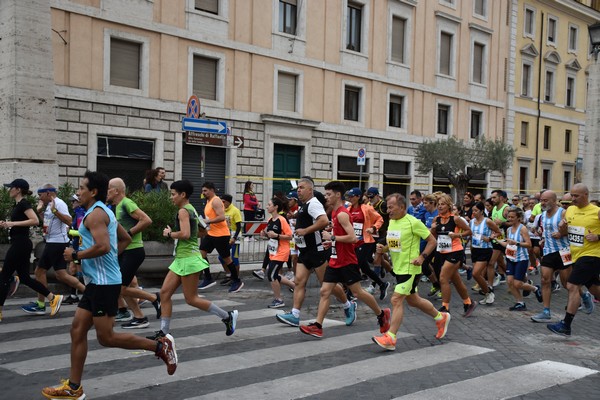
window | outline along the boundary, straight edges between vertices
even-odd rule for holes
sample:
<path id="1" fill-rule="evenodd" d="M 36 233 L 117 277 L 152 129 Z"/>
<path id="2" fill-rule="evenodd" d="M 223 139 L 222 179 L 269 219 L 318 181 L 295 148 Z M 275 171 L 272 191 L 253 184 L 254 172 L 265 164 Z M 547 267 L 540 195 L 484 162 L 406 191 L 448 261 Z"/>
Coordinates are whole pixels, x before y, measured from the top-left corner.
<path id="1" fill-rule="evenodd" d="M 565 102 L 567 107 L 574 107 L 575 105 L 574 99 L 575 83 L 575 78 L 573 77 L 567 77 L 566 98 L 566 102 Z"/>
<path id="2" fill-rule="evenodd" d="M 552 71 L 547 70 L 546 72 L 545 89 L 545 95 L 544 100 L 547 102 L 553 102 L 553 95 L 554 89 L 553 91 L 554 81 L 554 72 Z"/>
<path id="3" fill-rule="evenodd" d="M 524 26 L 524 30 L 525 36 L 535 37 L 535 11 L 532 9 L 526 8 L 525 11 Z"/>
<path id="4" fill-rule="evenodd" d="M 359 121 L 359 113 L 360 99 L 361 89 L 356 87 L 345 86 L 344 109 L 344 119 L 351 121 Z"/>
<path id="5" fill-rule="evenodd" d="M 449 33 L 445 32 L 441 32 L 440 39 L 439 69 L 439 73 L 445 75 L 451 75 L 452 49 L 453 35 Z"/>
<path id="6" fill-rule="evenodd" d="M 411 177 L 410 170 L 410 162 L 405 161 L 383 160 L 383 167 L 384 180 L 383 193 L 384 196 L 392 193 L 399 193 L 407 197 Z"/>
<path id="7" fill-rule="evenodd" d="M 575 26 L 571 25 L 569 28 L 569 36 L 568 40 L 569 46 L 569 51 L 571 51 L 576 52 L 578 47 L 577 45 L 578 37 L 578 28 Z"/>
<path id="8" fill-rule="evenodd" d="M 292 74 L 280 72 L 278 73 L 277 108 L 281 111 L 285 111 L 296 112 L 296 94 L 297 76 Z"/>
<path id="9" fill-rule="evenodd" d="M 479 138 L 482 132 L 482 112 L 478 111 L 471 111 L 471 121 L 470 134 L 470 138 L 475 139 Z"/>
<path id="10" fill-rule="evenodd" d="M 347 14 L 347 28 L 346 49 L 358 52 L 362 51 L 361 50 L 361 35 L 362 13 L 362 6 L 357 4 L 352 3 L 348 3 Z"/>
<path id="11" fill-rule="evenodd" d="M 292 35 L 296 35 L 297 17 L 297 4 L 296 0 L 279 0 L 279 32 L 286 33 Z"/>
<path id="12" fill-rule="evenodd" d="M 114 38 L 110 38 L 110 85 L 119 86 L 137 89 L 140 89 L 140 57 L 142 44 L 140 43 Z"/>
<path id="13" fill-rule="evenodd" d="M 543 143 L 543 149 L 546 150 L 550 150 L 551 132 L 551 127 L 549 126 L 544 126 Z"/>
<path id="14" fill-rule="evenodd" d="M 219 1 L 217 0 L 195 0 L 195 9 L 197 10 L 206 12 L 218 15 L 218 9 Z"/>
<path id="15" fill-rule="evenodd" d="M 438 109 L 437 134 L 449 134 L 449 122 L 450 106 L 441 104 L 438 105 Z"/>
<path id="16" fill-rule="evenodd" d="M 564 192 L 568 192 L 570 190 L 571 186 L 571 171 L 564 171 L 563 174 L 563 190 Z"/>
<path id="17" fill-rule="evenodd" d="M 547 39 L 548 43 L 556 44 L 557 25 L 557 21 L 554 17 L 550 17 L 548 18 Z"/>
<path id="18" fill-rule="evenodd" d="M 521 124 L 521 138 L 520 140 L 521 146 L 527 146 L 528 142 L 528 138 L 529 132 L 528 133 L 529 127 L 529 123 L 525 121 L 522 121 Z"/>
<path id="19" fill-rule="evenodd" d="M 532 66 L 529 64 L 523 64 L 522 71 L 522 76 L 521 95 L 525 97 L 531 97 L 530 92 L 531 82 Z"/>
<path id="20" fill-rule="evenodd" d="M 402 96 L 394 95 L 390 95 L 389 106 L 389 126 L 392 127 L 403 128 L 403 118 L 402 120 L 403 112 L 403 102 L 404 98 Z"/>
<path id="21" fill-rule="evenodd" d="M 521 193 L 525 193 L 527 192 L 528 178 L 528 167 L 520 167 L 519 172 L 519 192 Z"/>
<path id="22" fill-rule="evenodd" d="M 572 131 L 570 130 L 566 130 L 565 133 L 565 143 L 564 150 L 566 153 L 570 153 L 571 151 L 571 141 Z"/>
<path id="23" fill-rule="evenodd" d="M 487 14 L 486 5 L 487 7 L 486 0 L 475 0 L 474 3 L 474 14 L 477 15 L 485 17 Z"/>
<path id="24" fill-rule="evenodd" d="M 217 68 L 219 60 L 195 55 L 193 59 L 193 93 L 197 95 L 200 98 L 210 100 L 217 100 Z"/>
<path id="25" fill-rule="evenodd" d="M 357 166 L 357 157 L 338 156 L 337 175 L 337 179 L 343 182 L 347 190 L 348 190 L 354 187 L 359 187 L 359 180 L 360 182 L 360 186 L 363 191 L 367 190 L 369 178 L 369 169 L 370 159 L 366 158 L 364 167 L 362 165 L 362 174 L 361 173 L 361 166 Z M 362 175 L 362 182 L 360 179 Z"/>
<path id="26" fill-rule="evenodd" d="M 128 189 L 133 190 L 143 189 L 142 182 L 139 178 L 139 171 L 144 171 L 152 168 L 152 163 L 154 156 L 154 151 L 155 141 L 151 140 L 130 139 L 122 137 L 104 136 L 99 135 L 96 140 L 97 142 L 97 149 L 96 170 L 106 174 L 109 178 L 120 177 L 123 179 Z"/>
<path id="27" fill-rule="evenodd" d="M 392 46 L 391 57 L 392 61 L 400 63 L 404 63 L 404 52 L 405 32 L 406 20 L 398 17 L 394 16 L 392 20 Z"/>
<path id="28" fill-rule="evenodd" d="M 542 188 L 550 188 L 551 186 L 551 170 L 546 168 L 545 167 L 542 171 Z"/>
<path id="29" fill-rule="evenodd" d="M 484 67 L 484 55 L 485 45 L 478 43 L 474 43 L 473 48 L 473 59 L 472 74 L 473 74 L 472 78 L 473 82 L 478 83 L 484 83 L 484 73 L 483 75 Z"/>

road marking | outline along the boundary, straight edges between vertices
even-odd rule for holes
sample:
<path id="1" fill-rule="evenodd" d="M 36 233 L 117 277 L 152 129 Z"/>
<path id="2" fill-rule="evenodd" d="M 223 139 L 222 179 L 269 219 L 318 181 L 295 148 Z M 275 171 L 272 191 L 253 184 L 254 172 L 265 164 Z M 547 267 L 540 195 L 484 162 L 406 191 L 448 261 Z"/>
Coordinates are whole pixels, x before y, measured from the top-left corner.
<path id="1" fill-rule="evenodd" d="M 488 400 L 513 398 L 542 390 L 558 385 L 562 385 L 600 372 L 595 370 L 554 361 L 542 361 L 531 364 L 514 367 L 478 377 L 417 392 L 404 396 L 398 397 L 393 400 L 411 400 L 432 399 L 459 400 L 475 400 L 484 399 Z"/>

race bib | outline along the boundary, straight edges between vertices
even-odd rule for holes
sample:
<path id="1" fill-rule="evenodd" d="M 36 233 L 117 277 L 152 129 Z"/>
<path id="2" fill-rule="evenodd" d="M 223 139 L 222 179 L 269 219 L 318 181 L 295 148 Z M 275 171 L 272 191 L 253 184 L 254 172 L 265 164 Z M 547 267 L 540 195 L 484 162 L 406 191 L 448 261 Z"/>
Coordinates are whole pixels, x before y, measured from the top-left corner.
<path id="1" fill-rule="evenodd" d="M 277 252 L 279 245 L 279 241 L 276 239 L 272 238 L 270 239 L 269 240 L 267 246 L 268 251 L 270 255 L 274 256 L 278 253 Z"/>
<path id="2" fill-rule="evenodd" d="M 337 259 L 337 253 L 335 244 L 335 240 L 331 245 L 331 254 L 330 258 Z"/>
<path id="3" fill-rule="evenodd" d="M 290 250 L 295 250 L 296 247 L 295 242 L 296 241 L 292 240 L 289 242 L 290 246 Z"/>
<path id="4" fill-rule="evenodd" d="M 437 251 L 441 253 L 448 253 L 452 251 L 452 238 L 449 237 L 451 236 L 445 235 L 438 235 L 437 242 Z"/>
<path id="5" fill-rule="evenodd" d="M 584 227 L 574 226 L 568 226 L 568 239 L 570 243 L 571 246 L 581 247 L 584 245 L 585 229 Z"/>
<path id="6" fill-rule="evenodd" d="M 294 240 L 296 244 L 296 246 L 300 248 L 304 248 L 306 247 L 306 243 L 303 236 L 299 236 L 295 234 L 294 235 Z"/>
<path id="7" fill-rule="evenodd" d="M 363 239 L 363 223 L 353 223 L 353 226 L 355 234 L 359 241 Z"/>
<path id="8" fill-rule="evenodd" d="M 516 262 L 517 254 L 517 246 L 515 245 L 507 245 L 505 253 L 507 259 L 511 261 Z"/>
<path id="9" fill-rule="evenodd" d="M 401 246 L 401 232 L 399 231 L 388 231 L 387 234 L 386 238 L 388 245 L 389 251 L 392 252 L 400 252 L 402 251 Z"/>
<path id="10" fill-rule="evenodd" d="M 42 231 L 44 236 L 48 234 L 48 228 L 50 223 L 50 219 L 45 217 L 44 216 L 43 225 L 43 231 Z"/>
<path id="11" fill-rule="evenodd" d="M 481 248 L 483 245 L 482 235 L 478 233 L 473 233 L 472 236 L 472 247 Z"/>
<path id="12" fill-rule="evenodd" d="M 559 253 L 564 266 L 567 266 L 573 264 L 572 256 L 570 250 L 568 249 L 562 249 L 558 251 L 560 252 Z"/>

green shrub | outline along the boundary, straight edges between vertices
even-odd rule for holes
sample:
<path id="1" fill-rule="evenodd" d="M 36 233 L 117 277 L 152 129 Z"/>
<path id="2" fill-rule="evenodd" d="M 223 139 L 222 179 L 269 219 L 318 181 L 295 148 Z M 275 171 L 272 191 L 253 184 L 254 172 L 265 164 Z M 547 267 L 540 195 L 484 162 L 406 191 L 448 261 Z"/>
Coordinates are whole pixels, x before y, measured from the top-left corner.
<path id="1" fill-rule="evenodd" d="M 143 233 L 143 240 L 148 241 L 153 241 L 166 242 L 171 239 L 162 236 L 162 232 L 167 225 L 173 226 L 178 209 L 171 201 L 169 191 L 152 192 L 146 193 L 142 191 L 135 191 L 128 196 L 152 219 L 153 223 Z"/>

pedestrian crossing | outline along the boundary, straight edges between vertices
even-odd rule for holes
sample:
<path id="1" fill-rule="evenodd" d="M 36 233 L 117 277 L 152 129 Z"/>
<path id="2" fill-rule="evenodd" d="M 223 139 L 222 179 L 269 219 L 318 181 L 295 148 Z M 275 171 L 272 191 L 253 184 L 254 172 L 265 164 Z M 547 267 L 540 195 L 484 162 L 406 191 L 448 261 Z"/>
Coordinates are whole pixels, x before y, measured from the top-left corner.
<path id="1" fill-rule="evenodd" d="M 465 343 L 458 337 L 438 341 L 433 338 L 435 330 L 431 323 L 431 337 L 399 331 L 397 352 L 385 352 L 370 341 L 378 331 L 374 317 L 363 310 L 355 326 L 345 327 L 341 310 L 333 309 L 324 323 L 324 338 L 320 340 L 301 334 L 298 329 L 276 322 L 274 315 L 282 311 L 257 307 L 255 299 L 231 298 L 214 301 L 221 307 L 240 310 L 237 330 L 233 336 L 225 336 L 223 323 L 216 316 L 201 312 L 185 304 L 181 293 L 174 297 L 171 327 L 179 357 L 179 364 L 175 375 L 167 376 L 164 364 L 150 352 L 105 348 L 97 344 L 93 330 L 87 335 L 90 339 L 83 384 L 88 399 L 130 398 L 183 400 L 340 398 L 334 394 L 340 392 L 355 394 L 354 398 L 369 397 L 370 389 L 377 383 L 386 382 L 389 387 L 384 398 L 407 399 L 500 399 L 522 396 L 599 375 L 596 369 L 543 359 L 521 365 L 498 364 L 497 370 L 478 373 L 457 381 L 438 379 L 430 382 L 427 378 L 441 371 L 468 369 L 481 358 L 491 359 L 502 356 L 493 348 Z M 69 330 L 75 307 L 64 307 L 56 318 L 23 316 L 14 304 L 8 314 L 15 316 L 0 323 L 0 380 L 10 379 L 11 385 L 4 389 L 6 398 L 39 398 L 42 386 L 56 384 L 60 378 L 68 378 L 70 363 L 69 351 L 70 343 Z M 150 308 L 144 308 L 152 322 L 149 328 L 129 331 L 138 335 L 146 335 L 159 328 Z"/>

